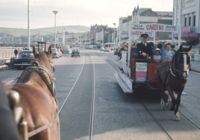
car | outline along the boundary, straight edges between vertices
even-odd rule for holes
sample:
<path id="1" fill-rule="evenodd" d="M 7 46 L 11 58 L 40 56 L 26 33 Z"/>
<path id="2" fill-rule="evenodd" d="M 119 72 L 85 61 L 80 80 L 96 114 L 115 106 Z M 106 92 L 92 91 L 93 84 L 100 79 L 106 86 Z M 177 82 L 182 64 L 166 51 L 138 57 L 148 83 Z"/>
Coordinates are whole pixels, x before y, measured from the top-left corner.
<path id="1" fill-rule="evenodd" d="M 63 54 L 71 54 L 72 51 L 69 45 L 65 45 L 67 46 L 63 46 Z"/>
<path id="2" fill-rule="evenodd" d="M 78 49 L 73 49 L 71 55 L 71 57 L 78 56 L 80 57 L 80 53 Z"/>
<path id="3" fill-rule="evenodd" d="M 13 66 L 18 69 L 24 69 L 29 66 L 31 65 L 33 58 L 34 60 L 34 55 L 32 51 L 28 50 L 23 50 L 20 52 L 19 53 L 16 57 L 17 58 L 14 58 L 13 62 Z"/>
<path id="4" fill-rule="evenodd" d="M 110 50 L 104 47 L 102 47 L 101 46 L 100 51 L 106 52 L 110 52 L 108 51 Z"/>
<path id="5" fill-rule="evenodd" d="M 60 49 L 58 47 L 58 49 L 53 47 L 52 49 L 51 47 L 52 54 L 52 58 L 58 58 L 62 56 L 62 53 Z"/>

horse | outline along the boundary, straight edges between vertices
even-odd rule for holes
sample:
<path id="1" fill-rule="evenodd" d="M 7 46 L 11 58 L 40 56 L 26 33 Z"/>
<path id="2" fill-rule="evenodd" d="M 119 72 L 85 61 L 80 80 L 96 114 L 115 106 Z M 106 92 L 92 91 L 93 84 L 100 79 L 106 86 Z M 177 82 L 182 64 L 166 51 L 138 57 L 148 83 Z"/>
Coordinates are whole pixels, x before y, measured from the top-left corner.
<path id="1" fill-rule="evenodd" d="M 24 118 L 27 121 L 30 140 L 60 140 L 60 126 L 59 122 L 58 109 L 55 95 L 54 84 L 55 79 L 53 73 L 54 68 L 52 64 L 51 55 L 51 47 L 49 47 L 47 52 L 38 52 L 33 46 L 33 53 L 35 57 L 33 61 L 31 66 L 27 68 L 22 72 L 20 76 L 14 84 L 12 83 L 4 84 L 4 87 L 8 90 L 10 90 L 18 92 L 20 97 L 20 106 L 23 108 Z"/>
<path id="2" fill-rule="evenodd" d="M 162 108 L 168 106 L 170 110 L 174 110 L 174 114 L 175 114 L 177 120 L 180 120 L 179 106 L 181 101 L 181 95 L 184 89 L 184 88 L 189 76 L 190 64 L 190 58 L 189 54 L 188 54 L 192 47 L 184 48 L 182 44 L 179 49 L 175 52 L 175 54 L 170 62 L 165 62 L 161 63 L 158 67 L 157 76 L 158 74 L 159 83 L 161 83 L 162 90 L 161 99 L 161 106 Z"/>

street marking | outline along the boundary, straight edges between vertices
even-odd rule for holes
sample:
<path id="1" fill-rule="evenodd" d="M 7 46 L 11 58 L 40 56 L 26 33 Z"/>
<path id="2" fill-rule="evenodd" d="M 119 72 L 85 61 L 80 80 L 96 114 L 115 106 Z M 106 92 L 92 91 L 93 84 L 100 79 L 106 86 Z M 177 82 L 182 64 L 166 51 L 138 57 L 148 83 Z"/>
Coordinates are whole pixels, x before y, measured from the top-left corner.
<path id="1" fill-rule="evenodd" d="M 82 73 L 83 69 L 85 65 L 85 62 L 84 62 L 81 70 L 77 78 L 76 79 L 76 80 L 70 90 L 62 105 L 58 113 L 61 114 L 59 113 L 63 110 L 62 109 L 66 103 L 68 99 L 71 94 L 71 93 L 76 85 Z"/>
<path id="2" fill-rule="evenodd" d="M 95 109 L 95 103 L 96 91 L 95 93 L 96 89 L 96 88 L 95 84 L 96 86 L 95 78 L 96 80 L 95 73 L 95 65 L 93 62 L 93 93 L 92 104 L 92 108 L 91 109 L 92 113 L 90 117 L 90 122 L 89 127 L 90 133 L 89 137 L 90 135 L 89 140 L 93 140 L 94 127 L 94 123 Z"/>

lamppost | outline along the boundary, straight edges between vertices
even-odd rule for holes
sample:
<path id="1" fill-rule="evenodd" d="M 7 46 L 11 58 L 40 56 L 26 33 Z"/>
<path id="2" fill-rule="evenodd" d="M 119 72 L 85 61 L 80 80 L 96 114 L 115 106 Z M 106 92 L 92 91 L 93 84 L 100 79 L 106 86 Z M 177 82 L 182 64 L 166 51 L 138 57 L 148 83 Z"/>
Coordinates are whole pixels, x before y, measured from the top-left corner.
<path id="1" fill-rule="evenodd" d="M 177 25 L 178 29 L 178 46 L 182 45 L 181 44 L 181 40 L 182 32 L 181 27 L 182 13 L 182 1 L 180 0 L 178 2 L 179 7 L 178 11 L 179 9 L 178 14 L 178 27 Z"/>
<path id="2" fill-rule="evenodd" d="M 113 38 L 114 46 L 116 44 L 116 40 L 115 33 L 115 29 L 116 23 L 113 23 L 114 27 L 114 31 Z"/>
<path id="3" fill-rule="evenodd" d="M 28 16 L 27 21 L 28 35 L 28 41 L 27 46 L 30 51 L 30 5 L 29 0 L 28 0 L 28 4 L 27 7 L 28 5 L 27 12 L 27 18 Z"/>
<path id="4" fill-rule="evenodd" d="M 59 12 L 56 10 L 53 11 L 54 17 L 54 47 L 56 47 L 56 32 L 57 34 L 56 25 L 56 14 Z"/>

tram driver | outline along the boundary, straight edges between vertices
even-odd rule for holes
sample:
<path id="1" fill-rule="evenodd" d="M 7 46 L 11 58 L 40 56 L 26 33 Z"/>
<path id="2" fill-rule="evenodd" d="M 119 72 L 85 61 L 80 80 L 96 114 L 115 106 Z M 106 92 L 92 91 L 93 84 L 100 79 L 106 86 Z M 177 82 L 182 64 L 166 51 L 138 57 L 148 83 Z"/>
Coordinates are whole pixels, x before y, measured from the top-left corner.
<path id="1" fill-rule="evenodd" d="M 149 36 L 147 35 L 149 34 L 141 34 L 140 38 L 141 36 L 141 43 L 138 43 L 136 47 L 137 49 L 136 50 L 139 58 L 145 58 L 149 59 L 152 58 L 153 54 L 153 48 L 152 44 L 147 42 Z"/>

